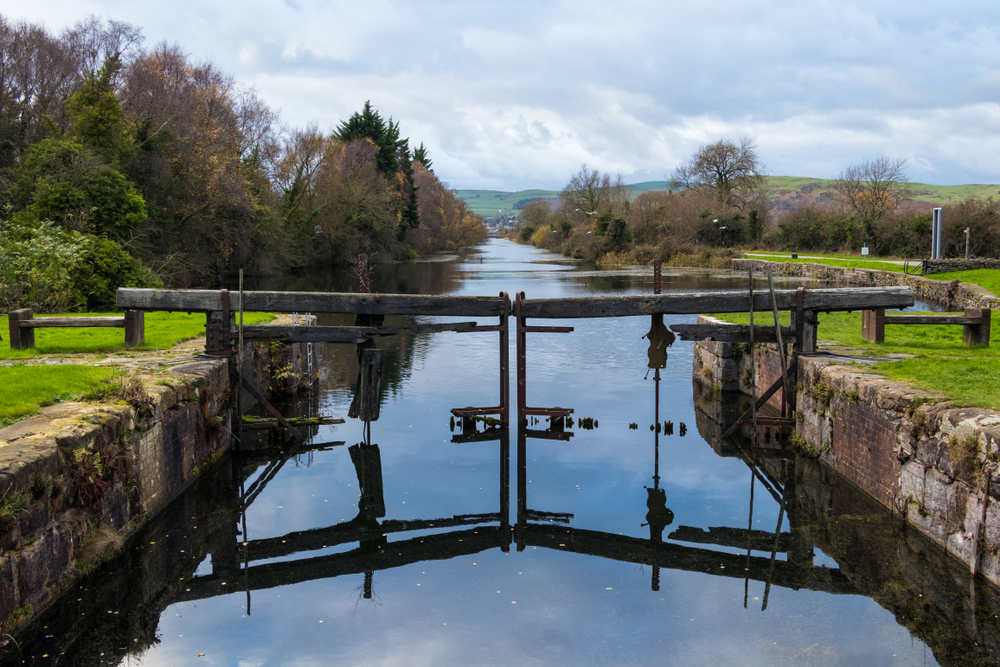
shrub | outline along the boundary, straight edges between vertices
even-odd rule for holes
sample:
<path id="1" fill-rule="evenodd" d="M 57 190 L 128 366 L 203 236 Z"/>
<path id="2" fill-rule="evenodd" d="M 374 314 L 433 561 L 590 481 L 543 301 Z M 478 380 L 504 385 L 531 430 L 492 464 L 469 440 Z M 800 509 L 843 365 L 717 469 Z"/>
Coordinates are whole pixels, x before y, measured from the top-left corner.
<path id="1" fill-rule="evenodd" d="M 48 220 L 29 225 L 0 220 L 0 310 L 7 311 L 18 308 L 31 308 L 38 312 L 67 312 L 82 309 L 96 311 L 114 309 L 117 287 L 163 287 L 155 275 L 113 241 L 65 229 Z"/>

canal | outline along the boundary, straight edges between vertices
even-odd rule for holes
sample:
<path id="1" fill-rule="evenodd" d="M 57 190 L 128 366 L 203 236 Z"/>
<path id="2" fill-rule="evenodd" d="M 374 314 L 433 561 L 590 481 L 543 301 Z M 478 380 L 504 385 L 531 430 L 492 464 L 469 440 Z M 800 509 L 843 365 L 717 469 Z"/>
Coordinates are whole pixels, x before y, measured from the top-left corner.
<path id="1" fill-rule="evenodd" d="M 385 353 L 380 420 L 371 424 L 370 444 L 359 421 L 315 429 L 296 454 L 238 455 L 202 477 L 127 543 L 121 557 L 91 575 L 23 630 L 4 664 L 91 665 L 652 665 L 997 665 L 998 593 L 862 494 L 817 464 L 769 441 L 754 451 L 744 439 L 721 441 L 722 423 L 747 400 L 704 393 L 692 384 L 692 343 L 675 342 L 659 381 L 659 432 L 651 429 L 657 410 L 653 373 L 647 374 L 647 318 L 558 321 L 574 332 L 528 334 L 528 404 L 573 408 L 573 426 L 553 435 L 545 420 L 465 439 L 451 420 L 451 408 L 498 403 L 497 334 L 440 333 L 379 339 Z M 375 266 L 371 283 L 375 292 L 484 295 L 522 291 L 530 298 L 652 293 L 650 269 L 592 270 L 530 247 L 495 239 L 472 252 L 409 264 Z M 315 346 L 316 387 L 283 409 L 347 417 L 358 363 L 353 345 Z M 746 278 L 726 271 L 664 269 L 663 290 L 745 289 Z M 256 284 L 254 288 L 347 291 L 356 279 L 344 273 Z M 695 321 L 693 316 L 666 316 L 667 324 Z"/>

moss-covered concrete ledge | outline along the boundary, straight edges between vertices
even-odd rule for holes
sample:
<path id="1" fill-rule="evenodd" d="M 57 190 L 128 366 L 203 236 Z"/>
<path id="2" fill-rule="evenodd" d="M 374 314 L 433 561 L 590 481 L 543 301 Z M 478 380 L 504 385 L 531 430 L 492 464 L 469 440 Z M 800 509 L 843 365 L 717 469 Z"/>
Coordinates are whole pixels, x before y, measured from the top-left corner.
<path id="1" fill-rule="evenodd" d="M 784 263 L 753 259 L 734 259 L 731 266 L 735 270 L 745 272 L 751 267 L 764 274 L 769 266 L 776 275 L 791 277 L 810 277 L 840 286 L 874 287 L 883 286 L 909 286 L 918 299 L 943 303 L 950 309 L 979 308 L 1000 309 L 1000 297 L 978 285 L 957 281 L 940 281 L 897 272 L 889 271 L 837 267 L 811 263 Z"/>
<path id="2" fill-rule="evenodd" d="M 189 359 L 177 358 L 171 368 L 137 366 L 146 396 L 132 404 L 116 399 L 98 403 L 62 403 L 43 409 L 41 413 L 0 430 L 0 502 L 7 505 L 7 513 L 0 504 L 0 630 L 11 633 L 104 555 L 98 546 L 114 545 L 136 529 L 228 450 L 232 442 L 233 396 L 227 359 L 194 354 L 195 348 L 188 344 Z M 306 375 L 304 345 L 259 344 L 246 344 L 241 359 L 244 376 L 265 391 L 278 371 L 286 384 Z"/>
<path id="3" fill-rule="evenodd" d="M 978 408 L 958 407 L 948 402 L 937 402 L 925 392 L 866 371 L 841 355 L 800 356 L 796 403 L 796 432 L 789 440 L 899 515 L 975 572 L 980 572 L 992 583 L 1000 587 L 1000 413 Z M 693 375 L 695 382 L 714 392 L 735 391 L 756 396 L 781 375 L 776 345 L 757 345 L 753 367 L 745 346 L 708 341 L 695 344 Z M 780 390 L 770 401 L 780 406 Z"/>

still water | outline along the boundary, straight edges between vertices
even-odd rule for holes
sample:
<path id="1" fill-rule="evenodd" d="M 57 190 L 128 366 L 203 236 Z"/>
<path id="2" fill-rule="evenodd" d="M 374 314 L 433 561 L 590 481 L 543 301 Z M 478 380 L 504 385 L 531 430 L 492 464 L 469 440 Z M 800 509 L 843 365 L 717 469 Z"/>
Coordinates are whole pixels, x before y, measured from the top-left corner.
<path id="1" fill-rule="evenodd" d="M 771 443 L 753 453 L 747 442 L 722 443 L 719 434 L 742 400 L 705 394 L 692 384 L 692 343 L 675 342 L 660 381 L 659 422 L 672 422 L 670 431 L 651 432 L 656 411 L 654 374 L 647 375 L 646 318 L 552 322 L 575 327 L 574 332 L 528 334 L 528 404 L 573 408 L 575 424 L 561 436 L 548 433 L 545 420 L 469 442 L 450 423 L 450 408 L 498 403 L 497 333 L 441 333 L 379 340 L 386 354 L 381 418 L 371 425 L 371 447 L 352 447 L 366 439 L 360 422 L 313 429 L 309 444 L 292 456 L 240 456 L 204 477 L 149 523 L 118 560 L 92 576 L 31 625 L 19 638 L 25 663 L 77 665 L 806 665 L 994 665 L 998 641 L 997 590 L 967 576 L 955 562 L 825 469 Z M 525 291 L 527 298 L 651 293 L 650 270 L 594 271 L 529 247 L 495 239 L 468 254 L 374 270 L 373 292 L 484 295 Z M 283 409 L 347 417 L 357 365 L 354 346 L 317 345 L 315 365 L 320 377 L 314 392 Z M 663 289 L 745 289 L 745 278 L 725 271 L 664 270 Z M 255 287 L 272 289 L 350 290 L 351 275 L 335 274 Z M 695 321 L 693 316 L 666 316 L 667 324 Z M 580 428 L 584 417 L 594 418 L 596 429 Z"/>

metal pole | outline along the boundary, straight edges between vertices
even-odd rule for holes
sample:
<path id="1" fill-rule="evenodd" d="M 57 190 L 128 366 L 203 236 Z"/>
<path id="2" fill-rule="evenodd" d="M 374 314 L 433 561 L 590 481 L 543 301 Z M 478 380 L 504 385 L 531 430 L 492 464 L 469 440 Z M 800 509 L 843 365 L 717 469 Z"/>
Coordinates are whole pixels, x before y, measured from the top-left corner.
<path id="1" fill-rule="evenodd" d="M 782 338 L 779 315 L 777 308 L 773 283 L 771 267 L 769 265 L 767 271 L 767 276 L 775 325 L 775 329 L 779 352 L 782 371 L 783 384 L 782 395 L 782 416 L 786 416 L 786 403 L 787 389 L 789 386 L 787 374 L 787 366 L 785 350 Z"/>
<path id="2" fill-rule="evenodd" d="M 241 268 L 239 272 L 239 302 L 238 306 L 239 314 L 238 346 L 236 358 L 237 366 L 238 385 L 237 389 L 238 435 L 237 439 L 240 443 L 242 435 L 242 392 L 243 394 L 242 367 L 243 337 L 243 269 Z M 226 326 L 230 326 L 227 321 Z"/>

